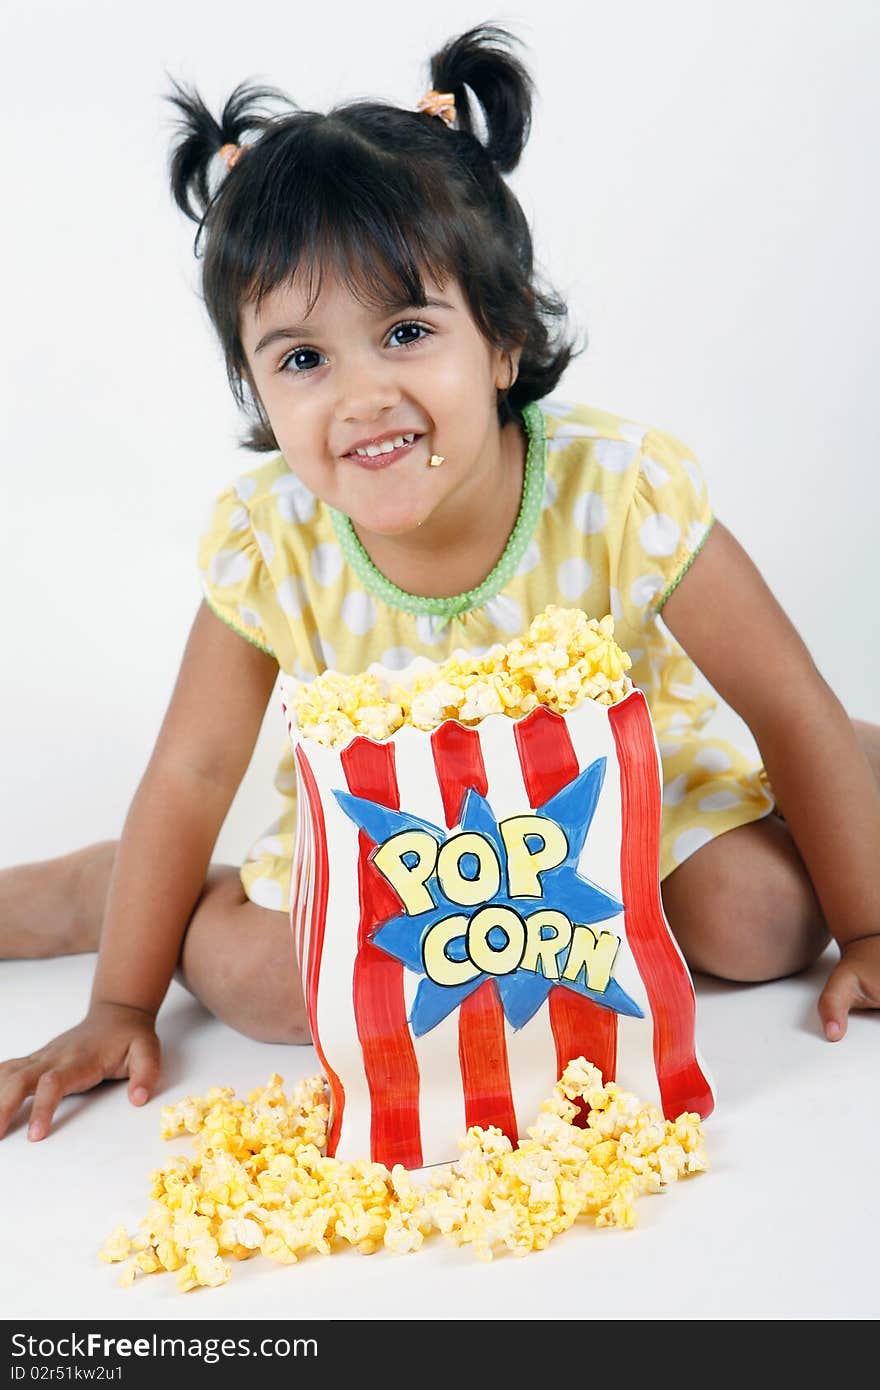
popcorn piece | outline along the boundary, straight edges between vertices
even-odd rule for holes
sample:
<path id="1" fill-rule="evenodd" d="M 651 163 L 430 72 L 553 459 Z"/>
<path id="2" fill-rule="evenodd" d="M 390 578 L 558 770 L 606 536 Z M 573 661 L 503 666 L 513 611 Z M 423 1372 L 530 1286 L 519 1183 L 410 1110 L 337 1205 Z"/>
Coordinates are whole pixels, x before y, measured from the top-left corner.
<path id="1" fill-rule="evenodd" d="M 583 1215 L 599 1226 L 634 1226 L 637 1198 L 707 1167 L 699 1115 L 685 1112 L 672 1122 L 612 1082 L 604 1085 L 599 1070 L 582 1057 L 571 1060 L 526 1135 L 516 1147 L 497 1127 L 471 1127 L 459 1141 L 460 1159 L 432 1170 L 426 1187 L 418 1184 L 400 1164 L 391 1169 L 368 1160 L 346 1163 L 324 1155 L 329 1119 L 329 1096 L 321 1076 L 300 1081 L 288 1100 L 278 1074 L 241 1102 L 230 1088 L 214 1088 L 203 1098 L 191 1097 L 163 1111 L 162 1128 L 167 1137 L 193 1132 L 195 1158 L 178 1157 L 152 1175 L 153 1207 L 134 1237 L 117 1225 L 98 1254 L 107 1262 L 129 1261 L 119 1281 L 127 1287 L 142 1275 L 172 1270 L 182 1291 L 225 1284 L 231 1276 L 230 1259 L 250 1259 L 258 1253 L 281 1264 L 294 1264 L 303 1253 L 331 1254 L 343 1241 L 369 1255 L 383 1247 L 400 1255 L 417 1251 L 434 1231 L 460 1245 L 469 1244 L 478 1258 L 489 1262 L 499 1248 L 519 1256 L 541 1249 Z M 573 1124 L 581 1112 L 575 1101 L 587 1107 L 585 1127 Z"/>
<path id="2" fill-rule="evenodd" d="M 416 676 L 410 690 L 397 683 L 386 696 L 376 675 L 365 673 L 347 676 L 331 670 L 309 682 L 283 681 L 288 710 L 302 734 L 330 747 L 342 747 L 358 734 L 382 741 L 406 723 L 428 732 L 450 717 L 470 726 L 495 713 L 519 719 L 541 704 L 563 714 L 589 698 L 609 706 L 629 694 L 633 685 L 626 673 L 633 666 L 630 657 L 615 643 L 613 618 L 590 619 L 580 610 L 550 605 L 533 620 L 525 636 L 491 647 L 481 658 L 459 652 Z M 190 1111 L 179 1123 L 190 1123 Z"/>

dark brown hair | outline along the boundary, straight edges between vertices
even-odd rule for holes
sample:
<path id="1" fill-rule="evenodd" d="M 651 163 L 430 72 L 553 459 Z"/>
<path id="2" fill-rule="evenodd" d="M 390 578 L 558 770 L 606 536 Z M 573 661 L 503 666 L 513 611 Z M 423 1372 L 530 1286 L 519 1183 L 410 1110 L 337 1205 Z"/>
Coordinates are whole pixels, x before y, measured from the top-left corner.
<path id="1" fill-rule="evenodd" d="M 499 423 L 504 426 L 524 404 L 551 394 L 578 348 L 556 340 L 567 309 L 561 299 L 536 287 L 531 234 L 522 208 L 501 176 L 517 167 L 530 130 L 533 82 L 525 67 L 504 47 L 514 36 L 485 23 L 448 42 L 429 62 L 432 88 L 455 95 L 456 117 L 451 127 L 438 116 L 363 99 L 336 106 L 327 114 L 299 109 L 279 90 L 242 83 L 231 93 L 217 122 L 198 94 L 170 78 L 175 92 L 165 97 L 183 113 L 170 161 L 171 190 L 177 205 L 199 226 L 193 249 L 202 260 L 202 297 L 223 348 L 229 382 L 237 403 L 255 422 L 240 445 L 261 452 L 279 448 L 261 404 L 251 385 L 239 329 L 241 305 L 252 300 L 258 310 L 266 294 L 306 270 L 310 312 L 320 292 L 325 267 L 332 266 L 360 302 L 381 308 L 402 303 L 424 306 L 423 266 L 441 286 L 450 274 L 457 278 L 478 327 L 490 345 L 505 352 L 522 345 L 516 381 L 498 396 Z M 228 173 L 216 155 L 225 143 L 246 146 Z M 482 108 L 486 131 L 485 143 L 476 135 L 467 88 Z M 295 109 L 281 114 L 260 107 L 275 100 Z"/>

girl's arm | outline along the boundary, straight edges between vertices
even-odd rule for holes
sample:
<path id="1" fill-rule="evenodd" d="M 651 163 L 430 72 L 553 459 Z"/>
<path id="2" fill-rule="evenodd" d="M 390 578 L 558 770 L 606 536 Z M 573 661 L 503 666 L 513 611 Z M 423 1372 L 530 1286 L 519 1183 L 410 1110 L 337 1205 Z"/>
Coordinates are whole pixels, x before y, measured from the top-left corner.
<path id="1" fill-rule="evenodd" d="M 55 1110 L 63 1095 L 88 1090 L 106 1078 L 129 1077 L 129 1096 L 137 1104 L 148 1099 L 159 1075 L 159 1045 L 154 1021 L 177 964 L 186 928 L 202 890 L 216 839 L 251 756 L 278 670 L 276 660 L 244 640 L 201 603 L 191 630 L 177 682 L 150 761 L 134 797 L 118 845 L 104 912 L 97 969 L 86 1018 L 29 1056 L 0 1065 L 0 1139 L 25 1097 L 34 1095 L 28 1137 L 39 1140 L 47 1134 Z"/>
<path id="2" fill-rule="evenodd" d="M 745 720 L 755 739 L 788 826 L 808 870 L 829 929 L 841 947 L 841 958 L 824 989 L 818 1005 L 830 1040 L 843 1036 L 851 1007 L 880 1007 L 880 876 L 876 870 L 880 840 L 880 792 L 847 713 L 818 670 L 801 638 L 744 550 L 725 527 L 717 520 L 702 550 L 661 610 L 663 621 L 716 690 Z"/>
<path id="3" fill-rule="evenodd" d="M 147 769 L 130 808 L 117 851 L 106 905 L 91 1003 L 121 1003 L 155 1015 L 165 995 L 179 957 L 185 929 L 200 894 L 217 837 L 249 763 L 278 671 L 277 661 L 233 632 L 203 601 L 194 621 L 172 698 Z"/>

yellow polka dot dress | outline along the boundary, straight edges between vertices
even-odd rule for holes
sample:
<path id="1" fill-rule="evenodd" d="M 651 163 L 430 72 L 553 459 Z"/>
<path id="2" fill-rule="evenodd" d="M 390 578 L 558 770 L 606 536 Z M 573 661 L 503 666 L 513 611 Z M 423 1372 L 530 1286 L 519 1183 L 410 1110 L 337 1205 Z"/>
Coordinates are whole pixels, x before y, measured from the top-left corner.
<path id="1" fill-rule="evenodd" d="M 726 740 L 703 732 L 718 703 L 661 619 L 662 606 L 698 554 L 714 522 L 701 469 L 692 452 L 671 434 L 586 406 L 549 398 L 524 406 L 521 417 L 529 440 L 520 513 L 502 558 L 478 588 L 448 599 L 407 595 L 376 570 L 345 516 L 324 504 L 301 483 L 280 453 L 243 474 L 218 497 L 198 554 L 204 597 L 218 616 L 248 640 L 274 655 L 283 672 L 307 680 L 329 668 L 355 674 L 376 660 L 398 670 L 418 655 L 441 661 L 461 646 L 479 653 L 522 632 L 549 603 L 581 607 L 590 617 L 613 613 L 616 639 L 632 656 L 631 680 L 646 694 L 660 746 L 664 783 L 660 868 L 661 879 L 712 838 L 773 811 L 773 796 L 762 766 Z M 274 783 L 283 800 L 276 818 L 253 845 L 240 873 L 247 897 L 260 905 L 289 912 L 292 850 L 296 819 L 295 778 L 291 750 L 285 741 Z"/>

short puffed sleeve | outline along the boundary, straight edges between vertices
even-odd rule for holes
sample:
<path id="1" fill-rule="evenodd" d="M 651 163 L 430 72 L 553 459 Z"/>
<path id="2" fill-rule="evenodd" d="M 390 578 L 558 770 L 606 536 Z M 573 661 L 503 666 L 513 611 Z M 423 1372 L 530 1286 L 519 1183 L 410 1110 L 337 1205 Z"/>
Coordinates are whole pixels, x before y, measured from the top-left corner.
<path id="1" fill-rule="evenodd" d="M 645 432 L 633 474 L 632 489 L 622 532 L 615 584 L 621 615 L 635 632 L 652 623 L 695 559 L 706 540 L 714 522 L 703 471 L 692 451 L 673 435 L 654 429 Z"/>
<path id="2" fill-rule="evenodd" d="M 267 634 L 264 614 L 273 594 L 271 579 L 251 523 L 250 514 L 241 490 L 233 484 L 220 494 L 213 507 L 207 529 L 201 536 L 198 547 L 198 563 L 205 600 L 217 616 L 250 642 L 271 655 L 275 654 Z"/>

